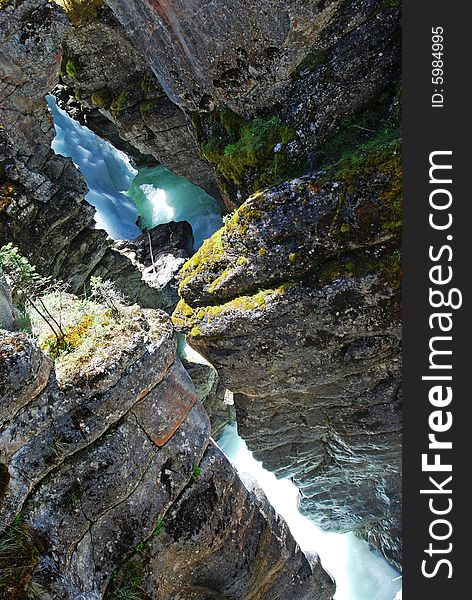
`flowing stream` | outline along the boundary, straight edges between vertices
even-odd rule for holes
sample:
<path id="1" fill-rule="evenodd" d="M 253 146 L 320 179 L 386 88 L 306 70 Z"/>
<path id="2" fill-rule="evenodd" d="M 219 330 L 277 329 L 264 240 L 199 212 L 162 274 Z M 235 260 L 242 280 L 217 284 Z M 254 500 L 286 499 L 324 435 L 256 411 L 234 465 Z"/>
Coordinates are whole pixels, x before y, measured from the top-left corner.
<path id="1" fill-rule="evenodd" d="M 248 449 L 246 444 L 238 434 L 236 425 L 230 425 L 224 431 L 217 444 L 241 473 L 248 473 L 258 481 L 272 505 L 285 519 L 292 533 L 302 550 L 317 552 L 325 569 L 335 578 L 337 588 L 335 600 L 390 600 L 401 598 L 401 580 L 398 572 L 390 566 L 380 554 L 369 549 L 368 544 L 350 533 L 344 534 L 325 532 L 321 530 L 309 519 L 301 514 L 298 509 L 298 488 L 288 479 L 280 480 L 263 468 L 262 463 L 257 461 Z"/>
<path id="2" fill-rule="evenodd" d="M 177 176 L 162 166 L 135 168 L 126 154 L 116 149 L 107 141 L 102 139 L 86 127 L 69 117 L 67 113 L 58 107 L 53 96 L 47 96 L 47 103 L 53 115 L 56 134 L 51 148 L 58 154 L 71 158 L 82 173 L 90 190 L 85 199 L 96 208 L 95 222 L 97 228 L 105 230 L 112 239 L 121 239 L 132 240 L 141 234 L 141 227 L 150 228 L 163 223 L 186 220 L 192 226 L 195 250 L 223 224 L 217 201 L 197 186 L 183 178 Z"/>
<path id="3" fill-rule="evenodd" d="M 195 250 L 223 224 L 218 203 L 200 188 L 160 166 L 154 167 L 135 168 L 126 155 L 68 116 L 66 112 L 58 108 L 53 97 L 48 95 L 47 100 L 54 119 L 56 134 L 52 147 L 56 153 L 71 158 L 82 173 L 90 190 L 85 199 L 96 208 L 96 227 L 105 230 L 112 239 L 134 239 L 142 232 L 139 226 L 148 228 L 172 221 L 186 220 L 192 225 Z M 366 543 L 351 534 L 324 533 L 298 511 L 298 490 L 290 480 L 279 480 L 254 459 L 243 440 L 238 436 L 236 426 L 228 426 L 219 441 L 219 445 L 240 472 L 250 473 L 260 484 L 274 508 L 284 517 L 300 547 L 318 553 L 324 566 L 335 577 L 337 585 L 336 600 L 392 600 L 401 598 L 401 581 L 397 572 L 376 552 L 371 551 Z"/>

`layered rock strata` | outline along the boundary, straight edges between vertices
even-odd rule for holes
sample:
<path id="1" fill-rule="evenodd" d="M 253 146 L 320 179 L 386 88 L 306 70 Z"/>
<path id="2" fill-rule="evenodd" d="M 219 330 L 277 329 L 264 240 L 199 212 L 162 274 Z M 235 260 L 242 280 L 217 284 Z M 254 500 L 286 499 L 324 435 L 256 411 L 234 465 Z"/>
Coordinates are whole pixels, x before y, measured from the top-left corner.
<path id="1" fill-rule="evenodd" d="M 240 432 L 257 457 L 280 476 L 290 476 L 302 492 L 301 509 L 326 529 L 342 531 L 354 530 L 379 546 L 392 564 L 400 564 L 401 381 L 400 276 L 399 230 L 401 223 L 401 157 L 396 144 L 367 149 L 323 173 L 294 180 L 249 198 L 220 231 L 207 241 L 181 271 L 180 301 L 173 320 L 179 330 L 188 334 L 187 341 L 216 367 L 223 384 L 234 393 Z"/>
<path id="2" fill-rule="evenodd" d="M 145 307 L 171 309 L 176 300 L 174 275 L 185 256 L 178 247 L 173 255 L 170 247 L 154 248 L 156 256 L 161 253 L 163 271 L 155 276 L 146 276 L 146 266 L 130 260 L 130 255 L 115 248 L 104 231 L 95 229 L 94 210 L 84 199 L 88 187 L 70 159 L 54 154 L 50 148 L 54 133 L 53 123 L 44 98 L 58 80 L 62 61 L 62 46 L 70 26 L 62 11 L 56 4 L 41 0 L 26 0 L 20 3 L 12 3 L 0 11 L 1 64 L 0 115 L 0 246 L 12 241 L 42 274 L 65 281 L 72 292 L 83 292 L 88 286 L 91 276 L 98 276 L 114 280 L 117 288 L 129 298 Z M 152 235 L 159 244 L 159 233 Z"/>
<path id="3" fill-rule="evenodd" d="M 97 112 L 105 116 L 107 120 L 115 125 L 117 134 L 126 144 L 126 151 L 131 146 L 139 151 L 138 157 L 152 157 L 178 175 L 185 177 L 218 199 L 220 195 L 211 167 L 200 157 L 198 144 L 190 123 L 184 112 L 167 97 L 143 56 L 131 43 L 126 32 L 114 18 L 110 10 L 103 9 L 96 18 L 85 23 L 80 27 L 71 28 L 66 39 L 62 70 L 62 78 L 77 101 L 83 106 L 87 125 L 103 137 L 110 135 L 110 126 L 98 117 Z M 112 135 L 113 142 L 120 147 L 119 139 Z"/>
<path id="4" fill-rule="evenodd" d="M 399 2 L 380 3 L 375 0 L 336 0 L 307 2 L 300 0 L 236 0 L 176 0 L 106 0 L 133 42 L 145 57 L 169 98 L 191 115 L 204 157 L 214 166 L 228 206 L 238 206 L 254 191 L 308 170 L 321 143 L 347 123 L 357 132 L 376 129 L 378 124 L 355 119 L 360 112 L 370 108 L 400 77 L 400 31 Z"/>
<path id="5" fill-rule="evenodd" d="M 334 586 L 316 556 L 304 557 L 281 519 L 276 515 L 259 489 L 243 484 L 230 464 L 209 438 L 209 421 L 190 380 L 175 354 L 177 343 L 168 317 L 164 312 L 123 308 L 115 338 L 107 340 L 106 354 L 98 347 L 87 354 L 63 356 L 56 368 L 27 335 L 0 331 L 0 457 L 1 551 L 0 558 L 2 598 L 33 594 L 68 600 L 131 597 L 155 600 L 225 598 L 307 599 L 329 600 Z"/>

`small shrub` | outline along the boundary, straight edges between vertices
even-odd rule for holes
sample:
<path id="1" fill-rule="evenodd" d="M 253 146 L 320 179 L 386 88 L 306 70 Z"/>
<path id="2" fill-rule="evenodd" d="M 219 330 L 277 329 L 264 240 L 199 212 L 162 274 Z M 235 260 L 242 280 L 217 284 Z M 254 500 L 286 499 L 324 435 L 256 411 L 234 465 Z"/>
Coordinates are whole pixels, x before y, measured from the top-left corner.
<path id="1" fill-rule="evenodd" d="M 124 306 L 126 302 L 124 295 L 119 291 L 116 288 L 113 282 L 109 280 L 104 281 L 99 277 L 91 277 L 90 281 L 91 291 L 91 297 L 98 302 L 103 304 L 110 309 L 114 317 L 120 316 L 120 307 Z"/>
<path id="2" fill-rule="evenodd" d="M 143 567 L 140 561 L 134 559 L 133 561 L 115 573 L 111 585 L 111 592 L 107 597 L 111 600 L 142 600 L 144 596 L 141 589 L 143 574 Z"/>
<path id="3" fill-rule="evenodd" d="M 29 588 L 32 584 L 32 576 L 38 560 L 38 551 L 31 538 L 30 531 L 26 526 L 21 524 L 19 519 L 16 519 L 14 524 L 6 528 L 6 529 L 0 537 L 0 597 L 14 600 L 26 597 L 31 597 Z"/>
<path id="4" fill-rule="evenodd" d="M 0 248 L 0 270 L 5 273 L 14 293 L 15 299 L 19 306 L 20 310 L 26 311 L 27 307 L 31 306 L 34 310 L 45 322 L 58 340 L 64 337 L 64 332 L 60 323 L 44 304 L 43 296 L 54 291 L 65 289 L 65 284 L 61 282 L 55 282 L 49 277 L 43 277 L 38 274 L 34 266 L 30 263 L 26 257 L 22 256 L 16 247 L 9 243 Z"/>

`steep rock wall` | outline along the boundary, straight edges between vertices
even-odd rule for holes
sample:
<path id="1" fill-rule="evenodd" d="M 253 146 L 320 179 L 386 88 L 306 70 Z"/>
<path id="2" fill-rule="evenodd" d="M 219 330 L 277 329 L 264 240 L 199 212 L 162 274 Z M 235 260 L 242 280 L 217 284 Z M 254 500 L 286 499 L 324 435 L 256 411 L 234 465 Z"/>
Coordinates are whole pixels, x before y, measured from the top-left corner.
<path id="1" fill-rule="evenodd" d="M 42 274 L 68 282 L 71 292 L 82 292 L 93 274 L 116 280 L 119 289 L 143 306 L 169 308 L 169 295 L 176 295 L 167 289 L 151 288 L 142 280 L 142 274 L 127 257 L 113 248 L 105 232 L 94 228 L 94 210 L 84 199 L 87 187 L 80 173 L 69 159 L 54 154 L 50 148 L 54 133 L 53 123 L 44 97 L 58 82 L 62 59 L 62 47 L 70 26 L 62 11 L 57 5 L 46 0 L 26 0 L 20 3 L 11 3 L 0 11 L 0 126 L 0 246 L 12 241 Z"/>
<path id="2" fill-rule="evenodd" d="M 62 65 L 62 79 L 84 108 L 86 123 L 100 135 L 106 137 L 108 126 L 94 116 L 98 111 L 116 126 L 117 134 L 130 146 L 135 148 L 145 157 L 152 157 L 175 173 L 188 179 L 218 199 L 219 192 L 212 169 L 200 156 L 197 141 L 190 122 L 183 111 L 168 98 L 143 57 L 133 46 L 121 25 L 115 20 L 110 10 L 103 9 L 97 19 L 93 19 L 81 26 L 70 28 L 65 44 L 65 54 Z"/>
<path id="3" fill-rule="evenodd" d="M 0 495 L 1 515 L 0 596 L 14 598 L 33 593 L 68 600 L 131 597 L 161 600 L 220 597 L 237 600 L 253 598 L 330 600 L 334 586 L 315 555 L 308 558 L 301 552 L 284 524 L 257 487 L 243 484 L 228 461 L 209 439 L 209 420 L 182 365 L 176 357 L 176 342 L 169 317 L 163 312 L 122 309 L 120 332 L 107 342 L 106 359 L 98 348 L 82 358 L 63 357 L 55 372 L 52 363 L 26 334 L 0 331 Z"/>
<path id="4" fill-rule="evenodd" d="M 299 0 L 236 0 L 179 0 L 175 2 L 156 0 L 107 0 L 136 47 L 140 49 L 170 99 L 191 115 L 204 157 L 214 166 L 228 207 L 239 206 L 253 191 L 308 171 L 321 143 L 338 130 L 343 122 L 371 107 L 388 88 L 398 82 L 400 74 L 400 33 L 399 2 L 380 3 L 375 0 L 321 0 L 310 2 Z M 360 127 L 377 130 L 377 124 L 358 123 Z"/>
<path id="5" fill-rule="evenodd" d="M 354 530 L 381 548 L 387 558 L 399 567 L 401 556 L 401 364 L 400 279 L 401 157 L 397 144 L 367 150 L 340 163 L 330 171 L 294 180 L 249 198 L 220 231 L 216 233 L 182 269 L 180 291 L 182 299 L 173 317 L 176 327 L 187 334 L 188 342 L 216 367 L 224 385 L 234 393 L 240 431 L 254 454 L 279 475 L 292 477 L 302 492 L 301 508 L 324 528 L 341 531 Z"/>

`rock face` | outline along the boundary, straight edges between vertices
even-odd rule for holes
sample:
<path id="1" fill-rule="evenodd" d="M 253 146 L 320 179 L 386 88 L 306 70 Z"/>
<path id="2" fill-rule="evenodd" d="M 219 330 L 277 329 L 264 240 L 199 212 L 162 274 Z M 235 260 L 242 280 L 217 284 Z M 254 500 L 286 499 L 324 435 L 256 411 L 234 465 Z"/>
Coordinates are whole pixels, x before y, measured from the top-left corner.
<path id="1" fill-rule="evenodd" d="M 98 347 L 79 357 L 61 357 L 57 370 L 26 334 L 0 331 L 0 492 L 2 541 L 0 595 L 11 598 L 32 594 L 68 600 L 132 597 L 155 600 L 225 598 L 237 600 L 249 598 L 330 600 L 334 585 L 316 556 L 307 558 L 297 547 L 284 522 L 275 514 L 260 491 L 243 484 L 228 461 L 209 439 L 209 421 L 189 378 L 175 354 L 176 342 L 169 316 L 162 312 L 129 308 L 121 315 L 121 331 L 112 339 L 107 339 L 106 358 Z"/>
<path id="2" fill-rule="evenodd" d="M 302 509 L 326 529 L 342 531 L 353 530 L 378 545 L 393 564 L 400 564 L 400 428 L 400 260 L 398 230 L 400 226 L 401 158 L 397 145 L 387 145 L 365 151 L 314 177 L 297 179 L 248 199 L 220 231 L 216 233 L 182 269 L 181 299 L 173 318 L 177 327 L 188 334 L 188 342 L 216 367 L 224 385 L 234 393 L 239 427 L 243 438 L 266 467 L 280 475 L 291 476 L 302 492 Z"/>
<path id="3" fill-rule="evenodd" d="M 94 210 L 83 198 L 87 190 L 83 179 L 70 160 L 53 154 L 50 147 L 54 134 L 53 126 L 44 97 L 58 80 L 62 53 L 62 46 L 69 24 L 57 5 L 39 0 L 26 0 L 20 3 L 11 3 L 0 11 L 1 60 L 0 117 L 0 185 L 7 190 L 0 207 L 0 243 L 12 241 L 35 263 L 42 273 L 67 280 L 75 291 L 80 288 L 90 272 L 107 250 L 106 233 L 94 229 L 93 217 Z"/>
<path id="4" fill-rule="evenodd" d="M 13 330 L 15 321 L 17 314 L 12 302 L 12 295 L 10 287 L 4 276 L 0 270 L 0 329 Z"/>
<path id="5" fill-rule="evenodd" d="M 2 48 L 0 67 L 1 80 L 0 95 L 0 226 L 0 246 L 12 241 L 37 268 L 39 272 L 65 281 L 73 292 L 82 292 L 93 275 L 115 280 L 118 289 L 145 307 L 170 309 L 176 301 L 175 285 L 171 282 L 182 261 L 181 248 L 172 257 L 169 247 L 160 249 L 168 257 L 160 281 L 154 280 L 151 288 L 143 279 L 143 271 L 123 253 L 113 248 L 105 232 L 94 228 L 94 210 L 84 199 L 87 189 L 83 178 L 70 159 L 53 154 L 50 147 L 54 134 L 53 125 L 44 97 L 58 80 L 62 56 L 62 47 L 69 25 L 61 10 L 53 3 L 40 0 L 26 0 L 20 3 L 13 3 L 0 11 L 0 40 Z"/>
<path id="6" fill-rule="evenodd" d="M 218 199 L 220 195 L 213 172 L 208 164 L 201 158 L 197 142 L 190 123 L 183 111 L 167 97 L 143 57 L 131 44 L 125 32 L 109 10 L 100 11 L 100 20 L 92 20 L 78 28 L 74 27 L 69 31 L 63 63 L 63 80 L 85 108 L 86 123 L 98 134 L 107 137 L 109 126 L 97 117 L 97 111 L 106 117 L 109 122 L 113 123 L 120 138 L 130 146 L 136 148 L 142 156 L 150 156 L 177 174 L 188 179 Z M 120 144 L 115 135 L 113 142 Z"/>
<path id="7" fill-rule="evenodd" d="M 218 440 L 224 429 L 228 425 L 236 422 L 236 414 L 234 403 L 233 394 L 227 390 L 221 383 L 217 372 L 215 368 L 207 362 L 203 362 L 200 356 L 198 362 L 187 357 L 182 359 L 182 364 L 193 381 L 198 397 L 201 400 L 210 419 L 211 427 L 211 434 L 214 440 Z"/>
<path id="8" fill-rule="evenodd" d="M 191 226 L 188 222 L 172 222 L 154 227 L 152 230 L 147 231 L 131 242 L 120 241 L 114 242 L 94 269 L 90 276 L 100 277 L 105 280 L 112 280 L 116 288 L 132 303 L 136 303 L 143 307 L 152 308 L 161 308 L 171 313 L 178 302 L 178 272 L 187 259 L 193 252 L 193 235 Z"/>
<path id="9" fill-rule="evenodd" d="M 254 191 L 307 170 L 313 153 L 324 140 L 338 130 L 342 122 L 371 107 L 391 85 L 398 82 L 400 71 L 400 33 L 399 2 L 381 3 L 376 0 L 322 0 L 311 2 L 303 0 L 213 0 L 131 0 L 107 0 L 136 47 L 140 49 L 170 99 L 191 114 L 204 156 L 214 166 L 228 206 L 238 206 Z M 359 126 L 377 130 L 377 122 L 368 124 L 360 122 Z"/>

